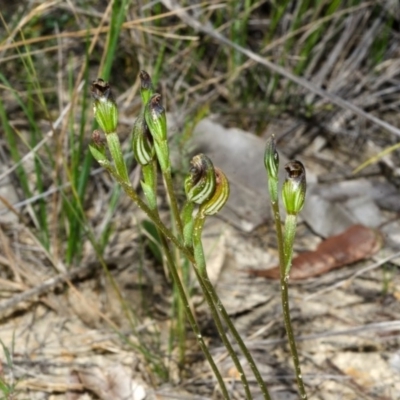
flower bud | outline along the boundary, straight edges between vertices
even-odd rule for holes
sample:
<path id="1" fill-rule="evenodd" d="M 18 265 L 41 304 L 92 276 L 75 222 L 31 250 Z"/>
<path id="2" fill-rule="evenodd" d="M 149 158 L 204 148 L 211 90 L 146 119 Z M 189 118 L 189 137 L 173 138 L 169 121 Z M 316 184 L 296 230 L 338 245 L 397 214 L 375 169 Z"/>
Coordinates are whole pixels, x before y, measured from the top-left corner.
<path id="1" fill-rule="evenodd" d="M 193 157 L 191 161 L 191 167 L 189 176 L 185 180 L 185 190 L 188 201 L 198 204 L 202 204 L 210 199 L 215 190 L 216 184 L 216 178 L 213 164 L 209 158 L 203 154 L 200 154 Z"/>
<path id="2" fill-rule="evenodd" d="M 283 185 L 282 192 L 283 201 L 287 214 L 292 215 L 296 215 L 300 212 L 304 205 L 306 192 L 306 174 L 305 169 L 303 165 L 300 161 L 295 160 L 286 164 L 285 169 L 287 173 L 287 176 Z"/>
<path id="3" fill-rule="evenodd" d="M 279 157 L 279 155 L 276 149 L 276 144 L 274 135 L 273 135 L 267 140 L 264 158 L 264 162 L 269 178 L 278 180 Z"/>
<path id="4" fill-rule="evenodd" d="M 229 183 L 224 173 L 218 168 L 214 168 L 216 177 L 216 187 L 213 196 L 205 203 L 200 207 L 200 212 L 206 215 L 214 215 L 220 211 L 227 201 L 229 196 L 230 190 Z"/>
<path id="5" fill-rule="evenodd" d="M 94 100 L 94 112 L 95 118 L 99 125 L 102 130 L 107 134 L 114 132 L 116 132 L 118 120 L 118 110 L 112 95 L 110 84 L 101 79 L 98 79 L 92 83 L 91 88 L 91 93 Z"/>
<path id="6" fill-rule="evenodd" d="M 154 157 L 154 147 L 152 142 L 153 140 L 147 125 L 142 114 L 136 120 L 133 127 L 132 145 L 134 156 L 138 163 L 143 166 L 148 164 Z"/>
<path id="7" fill-rule="evenodd" d="M 146 105 L 145 110 L 145 119 L 151 133 L 155 141 L 159 142 L 163 141 L 167 139 L 167 131 L 165 110 L 161 103 L 161 94 L 154 94 Z"/>
<path id="8" fill-rule="evenodd" d="M 143 105 L 146 105 L 148 102 L 153 93 L 153 88 L 152 81 L 149 74 L 145 71 L 141 70 L 139 74 L 140 79 L 141 83 L 141 96 Z"/>
<path id="9" fill-rule="evenodd" d="M 279 155 L 276 149 L 276 144 L 274 134 L 267 141 L 265 150 L 264 161 L 265 167 L 267 171 L 268 181 L 268 188 L 272 204 L 276 204 L 278 201 L 278 179 L 279 159 Z"/>

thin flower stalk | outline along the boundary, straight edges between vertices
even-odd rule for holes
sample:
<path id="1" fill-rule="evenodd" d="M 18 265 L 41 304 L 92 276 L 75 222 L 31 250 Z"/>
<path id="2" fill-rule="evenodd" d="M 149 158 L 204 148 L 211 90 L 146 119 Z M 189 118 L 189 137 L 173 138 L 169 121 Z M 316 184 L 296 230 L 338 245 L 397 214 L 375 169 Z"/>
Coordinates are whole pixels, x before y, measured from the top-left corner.
<path id="1" fill-rule="evenodd" d="M 215 188 L 215 194 L 209 200 L 202 204 L 195 218 L 193 228 L 193 247 L 196 264 L 195 272 L 212 315 L 213 319 L 223 343 L 227 350 L 240 376 L 247 400 L 253 399 L 245 373 L 239 359 L 226 334 L 218 310 L 220 307 L 220 302 L 218 305 L 213 301 L 213 297 L 210 292 L 210 286 L 212 287 L 207 273 L 204 252 L 201 237 L 206 217 L 206 211 L 212 207 L 215 214 L 225 203 L 229 194 L 229 187 L 226 180 L 220 185 L 225 185 L 225 193 L 213 184 Z M 214 167 L 209 164 L 206 169 L 206 173 L 212 172 L 214 175 Z M 210 181 L 209 176 L 205 176 L 204 182 L 207 187 L 207 181 Z M 202 159 L 207 159 L 203 155 Z M 204 187 L 201 192 L 205 192 Z M 195 199 L 200 196 L 194 196 Z M 207 195 L 203 198 L 207 199 Z"/>
<path id="2" fill-rule="evenodd" d="M 284 238 L 280 214 L 278 195 L 278 179 L 279 157 L 276 147 L 274 135 L 267 142 L 264 161 L 268 177 L 268 184 L 271 201 L 272 212 L 275 225 L 278 244 L 280 276 L 281 300 L 285 327 L 288 338 L 289 345 L 295 370 L 296 380 L 301 399 L 306 400 L 307 396 L 301 370 L 296 343 L 291 321 L 289 301 L 289 289 L 288 282 L 293 250 L 293 244 L 295 235 L 297 214 L 304 203 L 305 191 L 305 176 L 304 174 L 303 199 L 302 205 L 299 202 L 291 209 L 290 203 L 293 207 L 294 200 L 290 198 L 290 188 L 284 188 L 284 203 L 287 209 L 296 213 L 288 212 L 286 221 L 288 225 L 285 225 L 285 236 Z"/>
<path id="3" fill-rule="evenodd" d="M 161 240 L 164 253 L 167 259 L 167 264 L 175 285 L 178 290 L 180 299 L 192 329 L 203 352 L 219 384 L 224 399 L 231 399 L 222 376 L 204 340 L 191 308 L 191 305 L 189 301 L 184 287 L 181 280 L 165 237 L 161 235 Z"/>
<path id="4" fill-rule="evenodd" d="M 219 298 L 208 276 L 201 237 L 206 215 L 212 215 L 218 212 L 224 205 L 229 195 L 229 185 L 224 174 L 218 168 L 214 168 L 211 162 L 203 155 L 198 155 L 192 161 L 191 175 L 187 179 L 185 183 L 185 189 L 189 199 L 198 199 L 202 203 L 198 212 L 195 218 L 192 236 L 193 245 L 193 249 L 196 261 L 195 273 L 211 311 L 220 335 L 239 373 L 247 396 L 251 395 L 249 390 L 247 378 L 234 350 L 225 333 L 220 321 L 219 312 L 228 327 L 251 368 L 265 400 L 271 400 L 266 386 L 251 355 L 231 320 L 225 308 Z M 212 197 L 210 197 L 209 190 L 209 185 L 203 180 L 207 180 L 211 181 L 212 175 L 210 174 L 211 168 L 215 171 L 216 179 L 216 188 Z"/>
<path id="5" fill-rule="evenodd" d="M 271 400 L 267 387 L 250 352 L 244 342 L 241 336 L 234 325 L 229 315 L 209 279 L 205 279 L 205 288 L 210 294 L 214 303 L 219 310 L 225 323 L 226 323 L 228 328 L 238 345 L 244 356 L 249 364 L 254 376 L 255 376 L 258 385 L 262 393 L 264 400 Z"/>
<path id="6" fill-rule="evenodd" d="M 195 269 L 197 279 L 201 283 L 203 292 L 211 310 L 217 308 L 232 335 L 237 343 L 245 358 L 249 364 L 259 386 L 265 400 L 271 400 L 268 390 L 262 377 L 252 356 L 239 333 L 233 323 L 230 317 L 213 286 L 208 276 L 205 264 L 203 264 L 204 256 L 201 239 L 202 227 L 204 223 L 204 219 L 196 218 L 193 236 L 194 250 L 196 260 Z M 227 348 L 241 377 L 245 390 L 248 386 L 247 379 L 244 373 L 235 360 L 236 354 L 229 342 Z M 226 334 L 222 331 L 224 336 Z"/>

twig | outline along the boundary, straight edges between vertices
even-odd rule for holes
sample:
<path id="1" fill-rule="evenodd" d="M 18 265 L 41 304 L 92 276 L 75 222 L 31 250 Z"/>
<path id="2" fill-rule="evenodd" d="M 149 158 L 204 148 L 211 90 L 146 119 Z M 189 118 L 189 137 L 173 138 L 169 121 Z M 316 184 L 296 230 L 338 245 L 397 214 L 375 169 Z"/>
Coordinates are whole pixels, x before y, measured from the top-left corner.
<path id="1" fill-rule="evenodd" d="M 69 272 L 60 274 L 48 279 L 44 282 L 30 289 L 16 295 L 7 300 L 0 303 L 0 314 L 2 318 L 6 315 L 3 314 L 13 312 L 20 303 L 26 301 L 31 301 L 36 297 L 41 296 L 55 289 L 59 285 L 69 281 L 75 280 L 78 278 L 82 279 L 88 276 L 95 268 L 97 264 L 95 263 L 91 263 L 84 267 L 74 269 Z"/>
<path id="2" fill-rule="evenodd" d="M 368 332 L 383 332 L 398 331 L 400 328 L 400 320 L 396 320 L 394 321 L 388 321 L 368 324 L 347 329 L 335 331 L 328 331 L 310 335 L 298 336 L 294 337 L 296 341 L 304 341 L 327 338 L 327 337 L 346 336 L 352 336 L 357 335 Z M 267 345 L 274 345 L 284 343 L 288 340 L 284 338 L 282 339 L 272 339 L 257 341 L 252 341 L 247 343 L 247 347 L 252 349 L 260 347 L 262 349 Z"/>

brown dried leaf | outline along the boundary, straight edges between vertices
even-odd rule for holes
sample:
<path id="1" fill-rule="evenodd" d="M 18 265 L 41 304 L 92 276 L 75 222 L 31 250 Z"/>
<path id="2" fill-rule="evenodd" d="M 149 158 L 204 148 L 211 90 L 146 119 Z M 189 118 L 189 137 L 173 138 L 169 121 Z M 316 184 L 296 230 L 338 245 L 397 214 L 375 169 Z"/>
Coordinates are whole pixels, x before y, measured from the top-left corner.
<path id="1" fill-rule="evenodd" d="M 293 259 L 292 267 L 290 275 L 290 279 L 295 280 L 299 280 L 317 276 L 325 273 L 334 269 L 339 268 L 370 257 L 380 249 L 382 244 L 382 239 L 380 234 L 375 230 L 359 224 L 352 226 L 342 233 L 322 241 L 315 251 L 309 251 L 302 253 Z M 279 279 L 280 273 L 278 266 L 271 269 L 265 270 L 250 270 L 251 275 L 275 279 Z"/>

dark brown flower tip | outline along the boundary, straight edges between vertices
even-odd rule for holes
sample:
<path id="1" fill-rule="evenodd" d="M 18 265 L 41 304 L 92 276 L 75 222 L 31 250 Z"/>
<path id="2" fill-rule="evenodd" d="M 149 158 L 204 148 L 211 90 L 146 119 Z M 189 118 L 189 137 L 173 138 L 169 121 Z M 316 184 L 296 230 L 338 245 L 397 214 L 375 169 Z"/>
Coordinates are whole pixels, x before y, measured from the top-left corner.
<path id="1" fill-rule="evenodd" d="M 211 161 L 206 157 L 202 154 L 196 156 L 194 156 L 190 162 L 191 166 L 189 173 L 191 174 L 192 180 L 192 184 L 195 185 L 198 183 L 201 178 L 205 175 L 208 170 L 208 168 L 212 167 Z"/>
<path id="2" fill-rule="evenodd" d="M 306 173 L 305 169 L 303 165 L 300 161 L 295 160 L 290 162 L 285 165 L 285 169 L 287 173 L 287 176 L 283 185 L 282 191 L 282 195 L 283 201 L 286 211 L 290 215 L 296 215 L 300 212 L 304 205 L 306 193 Z"/>
<path id="3" fill-rule="evenodd" d="M 152 110 L 158 115 L 162 114 L 164 111 L 164 109 L 161 102 L 162 97 L 160 94 L 156 93 L 150 98 L 149 105 L 151 110 Z"/>
<path id="4" fill-rule="evenodd" d="M 290 179 L 299 180 L 305 179 L 305 170 L 304 165 L 299 161 L 295 160 L 288 163 L 284 167 L 288 175 L 289 180 Z"/>
<path id="5" fill-rule="evenodd" d="M 146 71 L 142 70 L 141 70 L 139 74 L 140 79 L 141 83 L 141 88 L 147 90 L 145 89 L 149 90 L 152 89 L 152 81 L 149 74 Z"/>
<path id="6" fill-rule="evenodd" d="M 157 94 L 152 95 L 145 108 L 145 119 L 149 129 L 155 141 L 158 142 L 166 140 L 167 136 L 167 123 L 166 119 L 165 110 L 161 103 L 161 95 L 156 93 Z"/>
<path id="7" fill-rule="evenodd" d="M 210 159 L 202 153 L 193 157 L 191 161 L 191 166 L 188 177 L 185 180 L 185 191 L 189 201 L 198 204 L 202 204 L 210 199 L 214 192 L 215 191 L 216 179 L 214 167 Z"/>
<path id="8" fill-rule="evenodd" d="M 91 89 L 91 93 L 92 97 L 96 100 L 108 100 L 113 101 L 113 97 L 112 95 L 111 88 L 108 82 L 106 82 L 102 79 L 100 78 L 92 82 Z"/>

